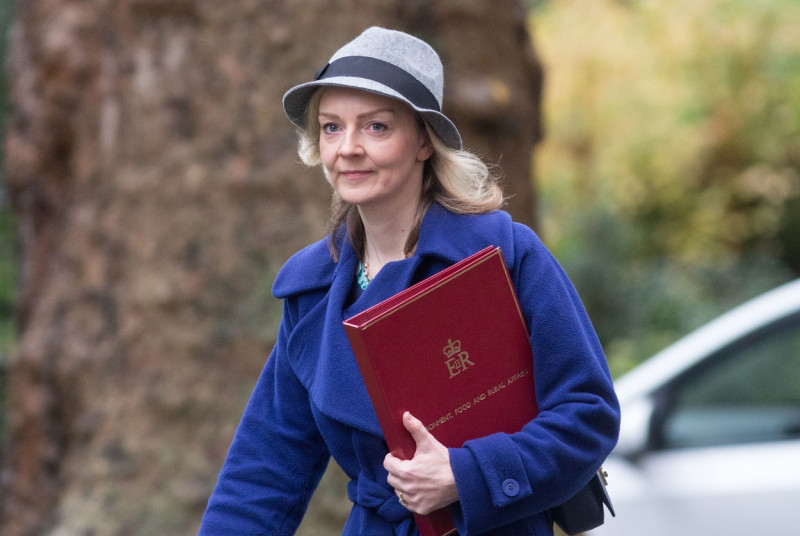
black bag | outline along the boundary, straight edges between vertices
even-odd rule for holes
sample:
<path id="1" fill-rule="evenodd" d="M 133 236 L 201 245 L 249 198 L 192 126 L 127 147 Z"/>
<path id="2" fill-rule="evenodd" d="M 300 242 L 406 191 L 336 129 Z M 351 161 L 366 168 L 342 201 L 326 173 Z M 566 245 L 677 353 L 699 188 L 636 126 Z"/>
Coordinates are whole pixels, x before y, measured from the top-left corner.
<path id="1" fill-rule="evenodd" d="M 604 523 L 604 504 L 613 517 L 615 513 L 609 495 L 606 489 L 607 483 L 607 474 L 601 467 L 588 483 L 577 493 L 571 498 L 560 506 L 552 508 L 550 512 L 554 522 L 567 534 L 571 536 L 596 528 Z"/>

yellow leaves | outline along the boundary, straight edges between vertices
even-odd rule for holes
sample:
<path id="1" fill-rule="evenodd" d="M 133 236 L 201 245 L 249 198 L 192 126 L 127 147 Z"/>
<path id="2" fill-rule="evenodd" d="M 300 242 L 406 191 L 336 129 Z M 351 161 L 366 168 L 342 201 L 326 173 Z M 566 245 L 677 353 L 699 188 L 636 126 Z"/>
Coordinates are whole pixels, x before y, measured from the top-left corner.
<path id="1" fill-rule="evenodd" d="M 531 12 L 532 34 L 546 69 L 544 111 L 546 139 L 537 149 L 536 172 L 550 225 L 566 233 L 576 211 L 586 210 L 588 205 L 600 206 L 632 225 L 643 226 L 663 244 L 663 254 L 703 263 L 713 263 L 726 251 L 734 254 L 748 241 L 776 234 L 788 202 L 800 196 L 800 36 L 800 3 L 790 0 L 693 0 L 622 2 L 607 0 L 578 1 L 552 0 Z"/>

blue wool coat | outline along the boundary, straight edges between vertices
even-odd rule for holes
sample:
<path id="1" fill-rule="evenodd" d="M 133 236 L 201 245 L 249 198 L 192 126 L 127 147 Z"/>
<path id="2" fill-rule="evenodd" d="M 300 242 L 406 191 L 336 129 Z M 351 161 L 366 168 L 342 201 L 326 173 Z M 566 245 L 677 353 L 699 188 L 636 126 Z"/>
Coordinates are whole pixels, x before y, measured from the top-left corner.
<path id="1" fill-rule="evenodd" d="M 245 410 L 202 521 L 200 535 L 293 535 L 331 455 L 351 479 L 346 490 L 354 504 L 343 535 L 409 536 L 418 534 L 411 513 L 400 505 L 381 464 L 387 451 L 375 412 L 372 407 L 341 322 L 488 245 L 501 246 L 531 333 L 539 415 L 516 434 L 496 434 L 466 442 L 462 447 L 449 450 L 460 500 L 451 507 L 460 535 L 552 535 L 552 524 L 546 510 L 567 500 L 593 475 L 616 443 L 619 424 L 619 408 L 603 351 L 571 282 L 531 229 L 513 222 L 502 210 L 484 215 L 456 215 L 434 204 L 423 219 L 416 252 L 411 258 L 387 264 L 352 305 L 352 291 L 358 260 L 351 246 L 343 240 L 339 263 L 334 263 L 324 240 L 301 250 L 284 265 L 274 282 L 273 295 L 284 300 L 284 314 L 276 343 Z"/>

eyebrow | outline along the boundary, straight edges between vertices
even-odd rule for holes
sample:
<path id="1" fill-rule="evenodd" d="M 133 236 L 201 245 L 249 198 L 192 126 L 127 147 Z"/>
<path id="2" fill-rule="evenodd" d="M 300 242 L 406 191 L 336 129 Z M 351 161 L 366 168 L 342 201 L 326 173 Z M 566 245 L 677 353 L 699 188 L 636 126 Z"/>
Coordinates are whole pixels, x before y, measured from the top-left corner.
<path id="1" fill-rule="evenodd" d="M 387 107 L 382 108 L 377 108 L 373 110 L 368 111 L 361 114 L 357 115 L 357 119 L 363 119 L 363 118 L 379 114 L 385 112 L 391 113 L 396 115 L 397 111 L 393 108 Z M 321 117 L 328 117 L 339 118 L 338 114 L 334 113 L 329 113 L 324 111 L 320 109 L 318 115 Z"/>

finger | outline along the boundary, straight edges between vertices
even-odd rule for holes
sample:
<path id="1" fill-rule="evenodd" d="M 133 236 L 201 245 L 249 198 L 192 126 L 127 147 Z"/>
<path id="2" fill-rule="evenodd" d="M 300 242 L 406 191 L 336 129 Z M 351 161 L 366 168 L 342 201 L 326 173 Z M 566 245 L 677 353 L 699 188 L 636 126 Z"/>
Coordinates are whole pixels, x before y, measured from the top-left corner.
<path id="1" fill-rule="evenodd" d="M 385 457 L 383 465 L 387 473 L 387 481 L 389 485 L 397 490 L 404 489 L 404 486 L 408 484 L 407 478 L 402 469 L 402 460 L 390 454 Z"/>
<path id="2" fill-rule="evenodd" d="M 391 474 L 393 474 L 398 471 L 401 460 L 390 453 L 388 453 L 384 459 L 383 466 L 385 470 Z"/>
<path id="3" fill-rule="evenodd" d="M 406 430 L 410 433 L 417 444 L 433 439 L 433 437 L 427 430 L 422 422 L 417 419 L 408 411 L 403 414 L 403 423 Z"/>
<path id="4" fill-rule="evenodd" d="M 400 490 L 395 490 L 401 505 L 407 508 L 409 506 L 407 501 L 405 497 L 404 491 Z"/>

